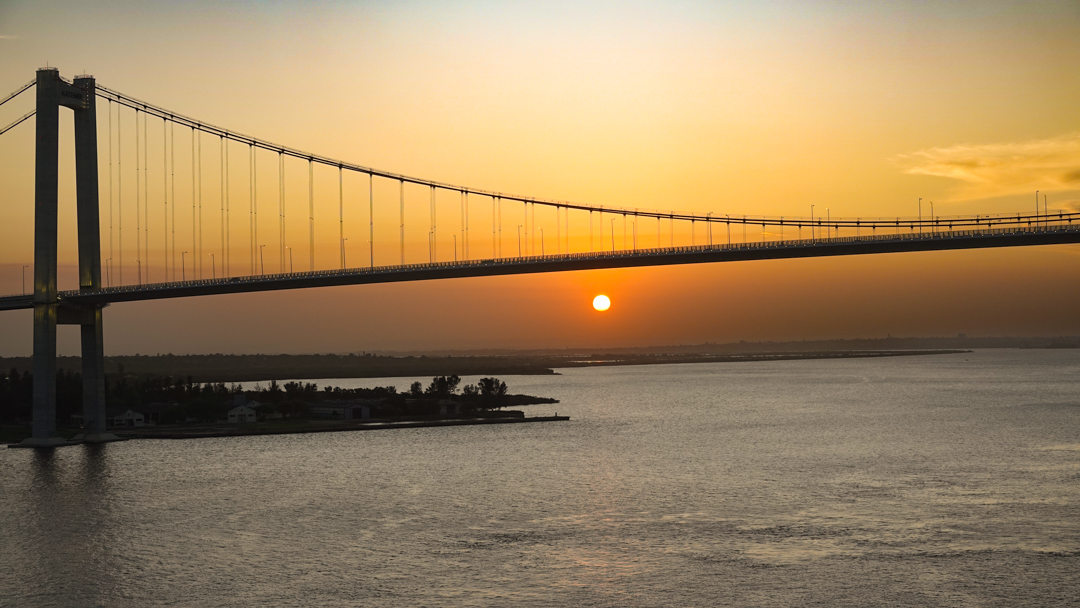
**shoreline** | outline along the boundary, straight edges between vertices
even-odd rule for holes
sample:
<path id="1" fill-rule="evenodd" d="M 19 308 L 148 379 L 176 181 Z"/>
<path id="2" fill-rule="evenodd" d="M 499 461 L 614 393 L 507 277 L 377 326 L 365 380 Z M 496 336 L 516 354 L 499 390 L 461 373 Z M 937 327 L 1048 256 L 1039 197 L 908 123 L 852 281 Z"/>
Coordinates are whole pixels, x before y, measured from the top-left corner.
<path id="1" fill-rule="evenodd" d="M 181 428 L 172 428 L 158 432 L 156 427 L 137 427 L 133 429 L 114 429 L 113 433 L 122 439 L 183 439 L 248 436 L 298 434 L 334 432 L 366 431 L 392 429 L 484 425 L 493 424 L 512 424 L 536 422 L 568 421 L 571 417 L 554 415 L 527 417 L 517 416 L 482 418 L 464 418 L 425 420 L 393 420 L 360 422 L 350 421 L 336 421 L 313 426 L 291 426 L 283 428 L 255 428 L 247 427 L 243 424 L 233 424 L 226 426 L 185 431 Z"/>
<path id="2" fill-rule="evenodd" d="M 356 422 L 352 421 L 337 421 L 310 426 L 293 426 L 273 428 L 256 428 L 243 424 L 233 424 L 226 426 L 185 430 L 181 427 L 172 427 L 158 431 L 159 427 L 155 426 L 114 429 L 108 429 L 121 441 L 140 439 L 176 440 L 225 437 L 241 437 L 338 432 L 369 431 L 395 429 L 531 423 L 538 422 L 570 421 L 570 416 L 553 415 L 528 417 L 517 416 L 484 418 L 465 418 L 405 421 L 396 420 Z M 7 443 L 8 447 L 18 446 L 16 443 Z M 78 441 L 63 445 L 79 445 Z"/>

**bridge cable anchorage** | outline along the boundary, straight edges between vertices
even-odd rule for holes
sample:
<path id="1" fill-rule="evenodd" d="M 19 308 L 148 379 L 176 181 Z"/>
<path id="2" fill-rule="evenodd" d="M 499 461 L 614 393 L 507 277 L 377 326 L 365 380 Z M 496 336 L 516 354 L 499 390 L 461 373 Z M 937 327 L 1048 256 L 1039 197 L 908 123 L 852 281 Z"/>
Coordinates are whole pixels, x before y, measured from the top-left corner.
<path id="1" fill-rule="evenodd" d="M 490 196 L 497 194 L 506 199 L 535 205 L 560 206 L 575 210 L 592 210 L 600 212 L 619 213 L 625 212 L 640 217 L 665 217 L 674 221 L 691 221 L 690 215 L 682 213 L 651 211 L 632 211 L 628 209 L 574 203 L 499 193 L 412 177 L 353 164 L 330 158 L 312 154 L 259 139 L 235 133 L 219 127 L 177 114 L 99 85 L 96 90 L 99 96 L 127 106 L 160 116 L 167 116 L 185 126 L 245 143 L 257 148 L 275 151 L 287 156 L 309 159 L 313 162 L 334 166 L 356 172 L 454 191 Z M 728 219 L 727 223 L 778 225 L 778 218 L 758 216 L 745 216 L 741 218 Z M 837 229 L 844 227 L 856 227 L 853 219 L 839 219 L 828 223 L 821 222 L 816 226 Z M 888 226 L 892 221 L 863 222 L 872 228 Z M 797 226 L 815 226 L 815 221 L 787 220 Z M 992 220 L 994 224 L 1003 224 L 1005 217 Z M 1068 219 L 1080 216 L 1079 212 L 1062 217 Z M 914 221 L 902 222 L 914 230 Z M 1046 223 L 1040 212 L 1039 223 Z M 721 221 L 717 219 L 704 220 L 698 217 L 698 221 Z M 529 240 L 534 241 L 534 232 L 532 232 Z M 967 226 L 973 224 L 968 220 Z"/>

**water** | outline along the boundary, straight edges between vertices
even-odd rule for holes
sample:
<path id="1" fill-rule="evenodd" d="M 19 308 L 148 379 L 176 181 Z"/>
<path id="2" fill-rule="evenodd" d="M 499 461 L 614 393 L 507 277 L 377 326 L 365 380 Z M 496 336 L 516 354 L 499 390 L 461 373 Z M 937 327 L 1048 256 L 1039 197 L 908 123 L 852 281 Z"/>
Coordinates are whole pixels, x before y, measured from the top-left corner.
<path id="1" fill-rule="evenodd" d="M 1077 605 L 1080 555 L 1080 351 L 1009 351 L 926 357 L 565 369 L 560 376 L 507 378 L 510 390 L 560 398 L 558 406 L 531 406 L 530 412 L 570 414 L 570 422 L 177 441 L 136 441 L 42 452 L 0 449 L 0 604 L 14 606 L 564 606 L 863 606 L 867 605 L 954 606 Z M 412 379 L 339 380 L 339 386 L 407 385 Z"/>

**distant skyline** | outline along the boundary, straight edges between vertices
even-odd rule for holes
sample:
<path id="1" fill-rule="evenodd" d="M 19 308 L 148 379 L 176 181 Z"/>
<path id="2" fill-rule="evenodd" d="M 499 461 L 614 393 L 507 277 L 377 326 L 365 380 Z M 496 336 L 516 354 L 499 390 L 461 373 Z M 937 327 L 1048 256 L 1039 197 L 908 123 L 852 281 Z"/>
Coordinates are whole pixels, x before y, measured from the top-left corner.
<path id="1" fill-rule="evenodd" d="M 16 89 L 47 63 L 68 77 L 86 71 L 108 87 L 237 131 L 372 167 L 480 188 L 598 204 L 715 214 L 808 216 L 811 204 L 836 216 L 914 216 L 920 197 L 940 214 L 1032 212 L 1036 189 L 1054 210 L 1080 210 L 1080 6 L 1074 2 L 830 3 L 816 7 L 795 2 L 739 3 L 429 3 L 95 3 L 15 1 L 0 6 L 0 93 Z M 337 288 L 114 305 L 105 310 L 106 354 L 402 351 L 642 346 L 663 344 L 924 335 L 1080 335 L 1080 245 L 1031 248 L 906 254 L 604 271 Z M 32 123 L 0 136 L 0 294 L 20 293 L 22 265 L 32 264 Z M 61 288 L 74 288 L 74 213 L 70 151 L 61 159 Z M 30 354 L 30 312 L 0 313 L 0 357 Z M 318 222 L 317 258 L 332 266 L 339 252 L 335 226 Z M 345 219 L 358 260 L 366 237 L 366 218 L 354 204 Z M 32 108 L 31 95 L 0 108 L 0 126 Z M 77 354 L 77 330 L 60 328 L 60 353 Z M 395 243 L 377 243 L 375 258 L 393 262 Z M 592 298 L 602 293 L 612 297 L 609 312 L 593 311 Z M 61 150 L 70 150 L 70 129 L 64 125 Z M 336 177 L 317 174 L 317 190 Z"/>

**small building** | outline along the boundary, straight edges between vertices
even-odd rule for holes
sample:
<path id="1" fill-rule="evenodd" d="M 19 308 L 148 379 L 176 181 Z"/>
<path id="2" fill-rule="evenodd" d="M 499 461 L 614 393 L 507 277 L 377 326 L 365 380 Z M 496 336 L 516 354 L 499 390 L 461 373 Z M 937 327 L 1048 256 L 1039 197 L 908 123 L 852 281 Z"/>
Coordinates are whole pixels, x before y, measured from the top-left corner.
<path id="1" fill-rule="evenodd" d="M 439 400 L 439 416 L 448 416 L 460 415 L 462 411 L 461 403 L 448 400 Z"/>
<path id="2" fill-rule="evenodd" d="M 372 406 L 383 401 L 378 399 L 363 399 L 359 400 L 330 400 L 312 405 L 311 414 L 323 418 L 347 420 L 366 419 L 371 418 Z"/>
<path id="3" fill-rule="evenodd" d="M 111 408 L 107 411 L 106 424 L 107 427 L 141 427 L 145 425 L 145 416 L 141 413 L 131 408 L 117 407 L 119 408 Z"/>
<path id="4" fill-rule="evenodd" d="M 256 421 L 256 410 L 245 405 L 240 405 L 229 410 L 227 421 L 230 423 L 247 423 Z"/>

